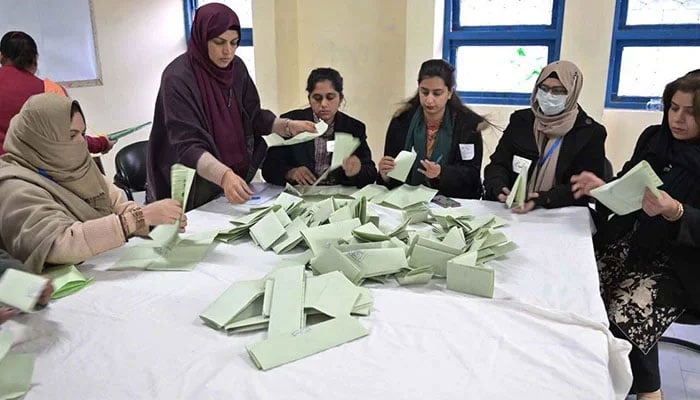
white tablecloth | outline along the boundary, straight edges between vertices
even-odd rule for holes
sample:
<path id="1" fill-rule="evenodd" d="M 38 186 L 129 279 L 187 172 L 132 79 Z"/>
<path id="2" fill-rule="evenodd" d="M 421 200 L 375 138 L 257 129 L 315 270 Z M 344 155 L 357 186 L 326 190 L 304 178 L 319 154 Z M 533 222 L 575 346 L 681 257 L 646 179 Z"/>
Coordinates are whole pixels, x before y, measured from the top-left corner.
<path id="1" fill-rule="evenodd" d="M 371 286 L 375 304 L 370 316 L 359 319 L 371 332 L 367 337 L 263 373 L 255 368 L 245 350 L 245 345 L 265 338 L 264 331 L 228 336 L 203 325 L 197 316 L 234 281 L 257 279 L 273 269 L 282 257 L 261 250 L 246 239 L 233 245 L 217 244 L 193 272 L 106 271 L 129 247 L 109 252 L 80 266 L 85 275 L 97 278 L 93 285 L 76 294 L 52 303 L 45 311 L 17 318 L 8 328 L 21 331 L 22 341 L 12 352 L 38 352 L 32 387 L 26 399 L 485 399 L 623 399 L 632 380 L 626 355 L 630 345 L 612 338 L 607 329 L 607 319 L 598 292 L 598 279 L 592 247 L 587 209 L 537 210 L 527 215 L 514 215 L 496 203 L 468 201 L 462 203 L 476 215 L 491 212 L 510 220 L 503 232 L 520 246 L 504 260 L 491 263 L 496 270 L 495 299 L 485 299 L 445 290 L 444 280 L 434 280 L 426 286 L 400 287 L 395 282 Z M 239 215 L 242 210 L 218 202 L 189 213 L 189 233 L 230 227 L 228 215 Z M 382 225 L 399 223 L 398 213 L 380 207 Z"/>

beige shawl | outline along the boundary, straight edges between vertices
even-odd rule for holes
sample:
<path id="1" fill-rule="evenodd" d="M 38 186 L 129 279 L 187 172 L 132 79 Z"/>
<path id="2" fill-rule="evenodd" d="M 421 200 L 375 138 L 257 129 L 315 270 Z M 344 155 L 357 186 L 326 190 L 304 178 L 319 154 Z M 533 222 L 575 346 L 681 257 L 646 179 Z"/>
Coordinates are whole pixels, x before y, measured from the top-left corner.
<path id="1" fill-rule="evenodd" d="M 535 116 L 535 120 L 533 129 L 539 153 L 540 160 L 546 155 L 555 144 L 558 138 L 563 138 L 573 127 L 579 112 L 578 105 L 578 100 L 583 84 L 583 75 L 577 66 L 571 62 L 562 60 L 547 65 L 540 73 L 531 96 L 531 108 Z M 554 73 L 568 91 L 564 112 L 551 116 L 545 115 L 540 109 L 536 97 L 539 85 Z M 538 163 L 533 171 L 533 175 L 529 179 L 528 192 L 549 191 L 555 184 L 555 172 L 562 143 L 560 142 L 543 164 Z"/>
<path id="2" fill-rule="evenodd" d="M 4 145 L 7 154 L 0 158 L 0 182 L 7 188 L 23 188 L 28 184 L 42 189 L 50 194 L 54 201 L 48 205 L 46 197 L 29 195 L 29 191 L 4 193 L 0 210 L 1 224 L 5 227 L 31 227 L 31 229 L 13 230 L 13 237 L 0 236 L 0 248 L 12 247 L 14 256 L 22 260 L 28 265 L 42 265 L 54 241 L 70 224 L 64 212 L 55 212 L 64 208 L 77 220 L 83 222 L 105 216 L 113 213 L 108 186 L 88 152 L 86 143 L 70 141 L 70 116 L 73 100 L 53 93 L 33 96 L 25 104 L 18 115 L 11 120 Z M 13 211 L 30 208 L 37 209 L 29 218 L 37 221 L 27 221 L 25 213 Z M 18 184 L 7 185 L 10 180 Z"/>

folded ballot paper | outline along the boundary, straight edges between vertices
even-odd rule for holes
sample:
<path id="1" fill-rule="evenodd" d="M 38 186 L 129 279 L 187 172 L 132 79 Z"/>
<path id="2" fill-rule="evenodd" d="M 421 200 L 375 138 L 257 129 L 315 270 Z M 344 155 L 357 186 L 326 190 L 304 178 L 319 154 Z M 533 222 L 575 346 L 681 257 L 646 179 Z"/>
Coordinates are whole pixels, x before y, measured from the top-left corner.
<path id="1" fill-rule="evenodd" d="M 14 399 L 21 398 L 30 390 L 35 360 L 35 354 L 17 354 L 9 353 L 14 341 L 12 333 L 6 330 L 0 331 L 0 399 Z"/>
<path id="2" fill-rule="evenodd" d="M 0 278 L 0 303 L 28 313 L 33 311 L 48 281 L 45 277 L 10 268 L 5 271 Z"/>
<path id="3" fill-rule="evenodd" d="M 321 182 L 325 180 L 331 172 L 341 167 L 344 160 L 348 157 L 350 157 L 361 144 L 360 139 L 349 133 L 339 132 L 334 132 L 334 142 L 331 161 L 329 168 L 322 174 L 318 178 L 311 186 L 311 188 L 316 187 Z"/>
<path id="4" fill-rule="evenodd" d="M 54 267 L 45 273 L 53 278 L 52 282 L 54 289 L 52 299 L 59 299 L 71 295 L 87 286 L 93 282 L 95 278 L 85 278 L 79 270 L 73 265 Z"/>
<path id="5" fill-rule="evenodd" d="M 623 176 L 611 182 L 592 190 L 589 194 L 602 203 L 616 214 L 621 215 L 625 215 L 638 210 L 642 208 L 643 195 L 648 187 L 656 196 L 659 196 L 658 187 L 662 185 L 663 183 L 653 170 L 647 161 L 643 160 L 631 169 Z"/>
<path id="6" fill-rule="evenodd" d="M 416 159 L 417 155 L 414 151 L 407 151 L 403 150 L 396 156 L 395 161 L 395 168 L 387 174 L 387 176 L 400 181 L 405 182 L 413 166 Z"/>
<path id="7" fill-rule="evenodd" d="M 152 240 L 129 248 L 128 252 L 119 261 L 108 269 L 112 270 L 133 269 L 171 271 L 190 271 L 204 258 L 215 239 L 221 232 L 201 232 L 180 237 L 179 231 L 181 218 L 175 224 L 160 225 L 153 229 L 149 235 Z M 184 213 L 196 171 L 180 164 L 175 164 L 171 169 L 171 198 L 179 201 L 182 205 L 181 216 Z"/>
<path id="8" fill-rule="evenodd" d="M 136 132 L 141 129 L 151 124 L 150 120 L 149 122 L 144 123 L 133 127 L 121 130 L 107 134 L 108 139 L 114 141 L 122 138 Z"/>
<path id="9" fill-rule="evenodd" d="M 515 181 L 507 198 L 505 203 L 508 208 L 523 208 L 525 204 L 527 197 L 527 168 L 522 168 Z"/>
<path id="10" fill-rule="evenodd" d="M 254 330 L 267 329 L 267 339 L 248 345 L 247 350 L 254 363 L 259 369 L 266 370 L 306 357 L 367 335 L 368 331 L 351 314 L 368 315 L 372 302 L 369 290 L 355 286 L 341 273 L 336 271 L 316 276 L 306 276 L 303 264 L 277 268 L 261 280 L 236 282 L 200 315 L 205 324 L 215 329 L 225 331 L 230 334 Z M 307 325 L 307 315 L 324 314 L 332 319 L 313 325 Z"/>
<path id="11" fill-rule="evenodd" d="M 276 133 L 272 133 L 263 137 L 268 147 L 289 146 L 306 142 L 314 139 L 324 134 L 328 130 L 328 125 L 324 121 L 320 121 L 315 124 L 316 129 L 316 133 L 308 132 L 301 132 L 294 136 L 286 139 Z"/>

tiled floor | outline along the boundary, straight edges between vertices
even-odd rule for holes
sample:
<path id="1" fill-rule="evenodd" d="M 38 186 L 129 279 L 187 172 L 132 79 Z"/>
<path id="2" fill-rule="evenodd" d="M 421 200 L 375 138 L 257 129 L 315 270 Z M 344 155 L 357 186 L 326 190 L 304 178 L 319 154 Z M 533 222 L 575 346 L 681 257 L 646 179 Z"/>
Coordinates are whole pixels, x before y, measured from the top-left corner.
<path id="1" fill-rule="evenodd" d="M 700 353 L 696 353 L 670 344 L 662 343 L 660 346 L 660 364 L 662 380 L 662 390 L 664 393 L 664 399 L 669 400 L 700 400 Z M 700 325 L 693 326 L 674 324 L 664 335 L 676 337 L 692 341 L 696 343 L 700 343 Z M 627 400 L 635 400 L 636 396 L 628 396 Z"/>

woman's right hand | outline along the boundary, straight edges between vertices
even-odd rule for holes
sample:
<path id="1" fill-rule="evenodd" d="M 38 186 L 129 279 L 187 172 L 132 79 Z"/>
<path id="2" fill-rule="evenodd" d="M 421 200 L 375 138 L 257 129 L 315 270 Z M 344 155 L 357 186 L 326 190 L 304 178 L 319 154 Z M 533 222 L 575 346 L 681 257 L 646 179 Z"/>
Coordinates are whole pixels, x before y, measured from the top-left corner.
<path id="1" fill-rule="evenodd" d="M 237 175 L 232 170 L 228 170 L 224 175 L 221 186 L 228 201 L 233 204 L 242 204 L 250 200 L 254 193 L 250 188 L 244 179 Z"/>
<path id="2" fill-rule="evenodd" d="M 304 185 L 312 185 L 317 179 L 314 175 L 308 168 L 304 166 L 300 166 L 289 170 L 286 175 L 287 180 L 297 184 Z"/>
<path id="3" fill-rule="evenodd" d="M 380 159 L 378 165 L 378 169 L 381 176 L 384 181 L 388 181 L 388 177 L 387 174 L 393 170 L 396 166 L 394 158 L 389 156 L 385 156 Z"/>
<path id="4" fill-rule="evenodd" d="M 172 199 L 164 199 L 148 204 L 141 209 L 147 226 L 153 226 L 167 224 L 175 224 L 181 217 L 181 231 L 184 231 L 184 226 L 186 226 L 186 216 L 182 214 L 182 206 L 179 201 Z"/>
<path id="5" fill-rule="evenodd" d="M 506 202 L 508 195 L 510 195 L 510 189 L 506 187 L 503 187 L 502 189 L 502 193 L 497 196 L 499 202 L 504 203 Z"/>
<path id="6" fill-rule="evenodd" d="M 302 132 L 308 132 L 315 133 L 316 131 L 315 125 L 312 121 L 298 120 L 289 120 L 289 135 L 294 136 Z"/>
<path id="7" fill-rule="evenodd" d="M 572 184 L 572 191 L 575 199 L 579 199 L 583 196 L 589 196 L 591 191 L 605 184 L 603 180 L 592 173 L 584 170 L 581 174 L 573 175 L 570 180 Z"/>

